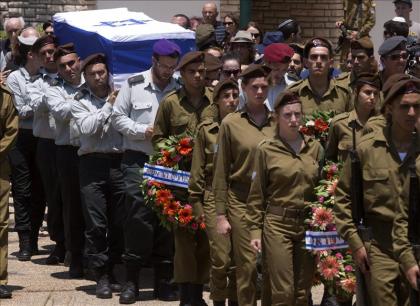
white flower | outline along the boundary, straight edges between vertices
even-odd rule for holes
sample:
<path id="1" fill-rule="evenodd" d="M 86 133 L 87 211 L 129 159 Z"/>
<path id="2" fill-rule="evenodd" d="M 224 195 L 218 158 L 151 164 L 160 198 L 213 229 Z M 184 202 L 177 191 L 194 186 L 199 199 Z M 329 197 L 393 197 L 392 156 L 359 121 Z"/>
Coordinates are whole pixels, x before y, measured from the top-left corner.
<path id="1" fill-rule="evenodd" d="M 306 126 L 315 126 L 315 122 L 312 120 L 310 120 L 306 122 Z"/>

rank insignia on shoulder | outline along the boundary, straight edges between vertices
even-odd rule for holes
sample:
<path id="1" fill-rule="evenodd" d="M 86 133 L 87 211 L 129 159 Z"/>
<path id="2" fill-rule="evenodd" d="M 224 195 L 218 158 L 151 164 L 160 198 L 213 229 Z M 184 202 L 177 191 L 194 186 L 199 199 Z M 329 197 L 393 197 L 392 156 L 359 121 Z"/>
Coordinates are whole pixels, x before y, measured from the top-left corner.
<path id="1" fill-rule="evenodd" d="M 36 74 L 38 75 L 34 75 L 30 77 L 30 82 L 34 82 L 39 78 L 41 77 L 41 74 Z"/>
<path id="2" fill-rule="evenodd" d="M 50 86 L 56 86 L 60 84 L 61 84 L 61 79 L 55 78 L 53 79 L 49 79 L 48 82 Z"/>
<path id="3" fill-rule="evenodd" d="M 139 83 L 143 83 L 145 79 L 143 75 L 139 74 L 141 75 L 136 75 L 129 78 L 128 79 L 128 83 L 131 87 L 131 85 Z"/>
<path id="4" fill-rule="evenodd" d="M 78 101 L 84 97 L 86 95 L 87 91 L 84 89 L 80 90 L 74 97 L 74 99 Z"/>

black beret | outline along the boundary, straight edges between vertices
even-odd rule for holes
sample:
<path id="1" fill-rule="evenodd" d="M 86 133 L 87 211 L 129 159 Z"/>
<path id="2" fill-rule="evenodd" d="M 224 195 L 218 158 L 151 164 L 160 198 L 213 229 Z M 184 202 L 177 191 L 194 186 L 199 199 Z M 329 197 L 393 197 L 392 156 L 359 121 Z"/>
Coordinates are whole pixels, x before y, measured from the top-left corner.
<path id="1" fill-rule="evenodd" d="M 235 88 L 239 90 L 239 86 L 237 82 L 234 80 L 229 78 L 220 82 L 214 87 L 213 94 L 213 99 L 215 103 L 216 101 L 222 90 L 223 90 L 226 88 Z"/>
<path id="2" fill-rule="evenodd" d="M 55 61 L 59 58 L 66 55 L 74 53 L 78 53 L 76 51 L 73 43 L 69 43 L 62 45 L 58 46 L 56 51 L 54 54 L 54 59 Z"/>
<path id="3" fill-rule="evenodd" d="M 415 93 L 420 93 L 420 79 L 414 77 L 406 74 L 395 74 L 390 77 L 385 83 L 383 87 L 384 97 L 385 99 L 381 111 L 384 112 L 386 105 L 392 103 L 396 96 L 403 94 L 417 92 Z"/>
<path id="4" fill-rule="evenodd" d="M 83 60 L 81 66 L 81 71 L 84 71 L 87 66 L 89 65 L 98 63 L 102 63 L 106 64 L 106 58 L 105 54 L 101 53 L 96 53 L 90 55 Z"/>
<path id="5" fill-rule="evenodd" d="M 401 36 L 394 36 L 387 39 L 383 42 L 379 48 L 378 53 L 381 56 L 385 56 L 391 52 L 395 50 L 405 50 L 406 48 L 406 44 L 407 40 L 405 37 Z"/>
<path id="6" fill-rule="evenodd" d="M 40 49 L 46 45 L 53 44 L 54 44 L 55 47 L 58 43 L 56 36 L 52 35 L 44 35 L 42 36 L 36 40 L 32 47 L 32 50 L 35 52 L 39 52 Z"/>
<path id="7" fill-rule="evenodd" d="M 200 51 L 193 51 L 186 53 L 181 59 L 178 65 L 177 70 L 180 70 L 187 65 L 191 63 L 200 62 L 204 62 L 204 56 L 205 58 L 204 52 Z"/>
<path id="8" fill-rule="evenodd" d="M 240 75 L 241 78 L 243 79 L 247 79 L 259 77 L 267 77 L 271 71 L 272 70 L 268 67 L 264 65 L 258 64 L 250 64 Z"/>

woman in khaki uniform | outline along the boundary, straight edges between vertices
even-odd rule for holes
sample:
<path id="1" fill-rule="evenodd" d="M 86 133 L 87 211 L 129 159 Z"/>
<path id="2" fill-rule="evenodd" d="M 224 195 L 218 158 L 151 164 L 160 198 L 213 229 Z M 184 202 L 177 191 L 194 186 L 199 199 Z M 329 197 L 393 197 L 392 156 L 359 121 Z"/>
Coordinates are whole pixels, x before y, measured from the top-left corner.
<path id="1" fill-rule="evenodd" d="M 273 137 L 275 132 L 275 124 L 272 119 L 272 115 L 264 104 L 268 93 L 268 83 L 267 78 L 270 70 L 264 66 L 252 64 L 241 74 L 242 80 L 241 86 L 246 98 L 245 106 L 240 110 L 225 117 L 221 124 L 217 141 L 218 145 L 213 184 L 217 217 L 217 230 L 219 234 L 227 235 L 231 234 L 233 245 L 234 260 L 236 265 L 238 305 L 256 305 L 257 298 L 256 293 L 256 256 L 249 243 L 250 239 L 249 230 L 245 217 L 247 207 L 246 203 L 252 179 L 252 170 L 256 146 L 262 140 Z"/>
<path id="2" fill-rule="evenodd" d="M 236 281 L 233 261 L 231 257 L 232 250 L 230 237 L 217 234 L 216 229 L 216 212 L 211 184 L 213 179 L 213 160 L 217 147 L 216 143 L 219 130 L 220 122 L 226 115 L 235 111 L 239 103 L 239 91 L 238 84 L 229 78 L 217 84 L 213 92 L 213 107 L 215 107 L 219 116 L 218 120 L 206 119 L 198 128 L 198 133 L 195 141 L 193 153 L 191 173 L 189 184 L 189 202 L 193 207 L 193 213 L 196 219 L 204 219 L 206 226 L 206 231 L 210 245 L 211 266 L 210 275 L 210 296 L 215 306 L 225 305 L 225 300 L 228 299 L 230 306 L 237 305 Z"/>
<path id="3" fill-rule="evenodd" d="M 331 122 L 329 132 L 328 141 L 326 149 L 326 157 L 328 160 L 343 161 L 348 157 L 348 152 L 353 149 L 353 127 L 355 130 L 355 143 L 358 143 L 362 135 L 363 128 L 370 117 L 375 116 L 377 113 L 378 104 L 379 100 L 381 83 L 378 74 L 373 74 L 363 73 L 352 83 L 355 97 L 355 107 L 352 111 L 340 114 L 334 117 Z"/>
<path id="4" fill-rule="evenodd" d="M 262 141 L 257 148 L 251 189 L 248 198 L 247 218 L 251 233 L 251 245 L 256 253 L 261 251 L 264 244 L 263 252 L 267 263 L 272 294 L 271 298 L 272 304 L 277 306 L 308 305 L 308 299 L 314 275 L 314 256 L 304 248 L 304 236 L 305 232 L 304 219 L 308 208 L 306 203 L 315 199 L 314 189 L 319 179 L 320 166 L 323 156 L 323 150 L 321 144 L 317 141 L 301 134 L 299 128 L 302 122 L 302 104 L 297 95 L 286 91 L 277 98 L 275 109 L 277 132 L 274 138 Z"/>
<path id="5" fill-rule="evenodd" d="M 389 78 L 385 86 L 392 84 L 386 93 L 383 109 L 387 117 L 386 126 L 363 136 L 357 147 L 357 151 L 360 161 L 362 177 L 364 221 L 371 231 L 371 236 L 369 240 L 362 240 L 352 219 L 351 208 L 351 164 L 349 159 L 345 162 L 340 179 L 335 192 L 336 202 L 334 209 L 336 223 L 338 232 L 348 243 L 353 253 L 354 260 L 362 272 L 366 275 L 367 289 L 372 305 L 408 305 L 408 292 L 401 268 L 393 252 L 392 229 L 397 205 L 401 200 L 401 192 L 404 186 L 404 180 L 409 174 L 409 167 L 413 160 L 415 151 L 412 146 L 412 134 L 416 122 L 420 115 L 420 80 L 416 79 L 404 74 L 398 74 Z"/>

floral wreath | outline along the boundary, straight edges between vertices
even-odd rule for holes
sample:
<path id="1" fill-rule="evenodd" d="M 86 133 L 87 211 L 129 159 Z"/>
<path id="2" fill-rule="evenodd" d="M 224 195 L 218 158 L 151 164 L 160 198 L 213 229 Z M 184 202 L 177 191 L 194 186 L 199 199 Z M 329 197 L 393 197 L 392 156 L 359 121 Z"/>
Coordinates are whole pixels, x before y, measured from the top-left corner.
<path id="1" fill-rule="evenodd" d="M 188 203 L 184 203 L 176 199 L 176 197 L 168 184 L 144 176 L 143 182 L 141 186 L 144 196 L 145 203 L 155 211 L 162 225 L 169 230 L 173 228 L 184 228 L 190 231 L 194 232 L 198 230 L 204 230 L 205 226 L 204 222 L 196 220 L 193 216 L 192 206 Z M 158 166 L 161 168 L 173 171 L 177 171 L 184 166 L 191 162 L 193 149 L 193 135 L 187 133 L 175 136 L 171 136 L 165 140 L 159 147 L 159 151 L 150 156 L 149 164 Z"/>
<path id="2" fill-rule="evenodd" d="M 313 251 L 317 259 L 317 273 L 316 277 L 326 288 L 330 295 L 335 295 L 338 301 L 349 301 L 355 293 L 356 287 L 355 265 L 350 248 L 342 249 L 329 249 Z M 314 189 L 317 200 L 309 203 L 309 214 L 305 222 L 308 231 L 323 232 L 331 232 L 336 231 L 336 226 L 334 222 L 333 208 L 335 204 L 335 199 L 334 195 L 342 166 L 342 164 L 326 161 L 325 165 L 322 170 L 323 178 Z M 302 133 L 319 140 L 324 146 L 328 138 L 329 125 L 334 114 L 333 112 L 324 112 L 318 111 L 304 118 L 304 125 L 299 129 Z"/>

